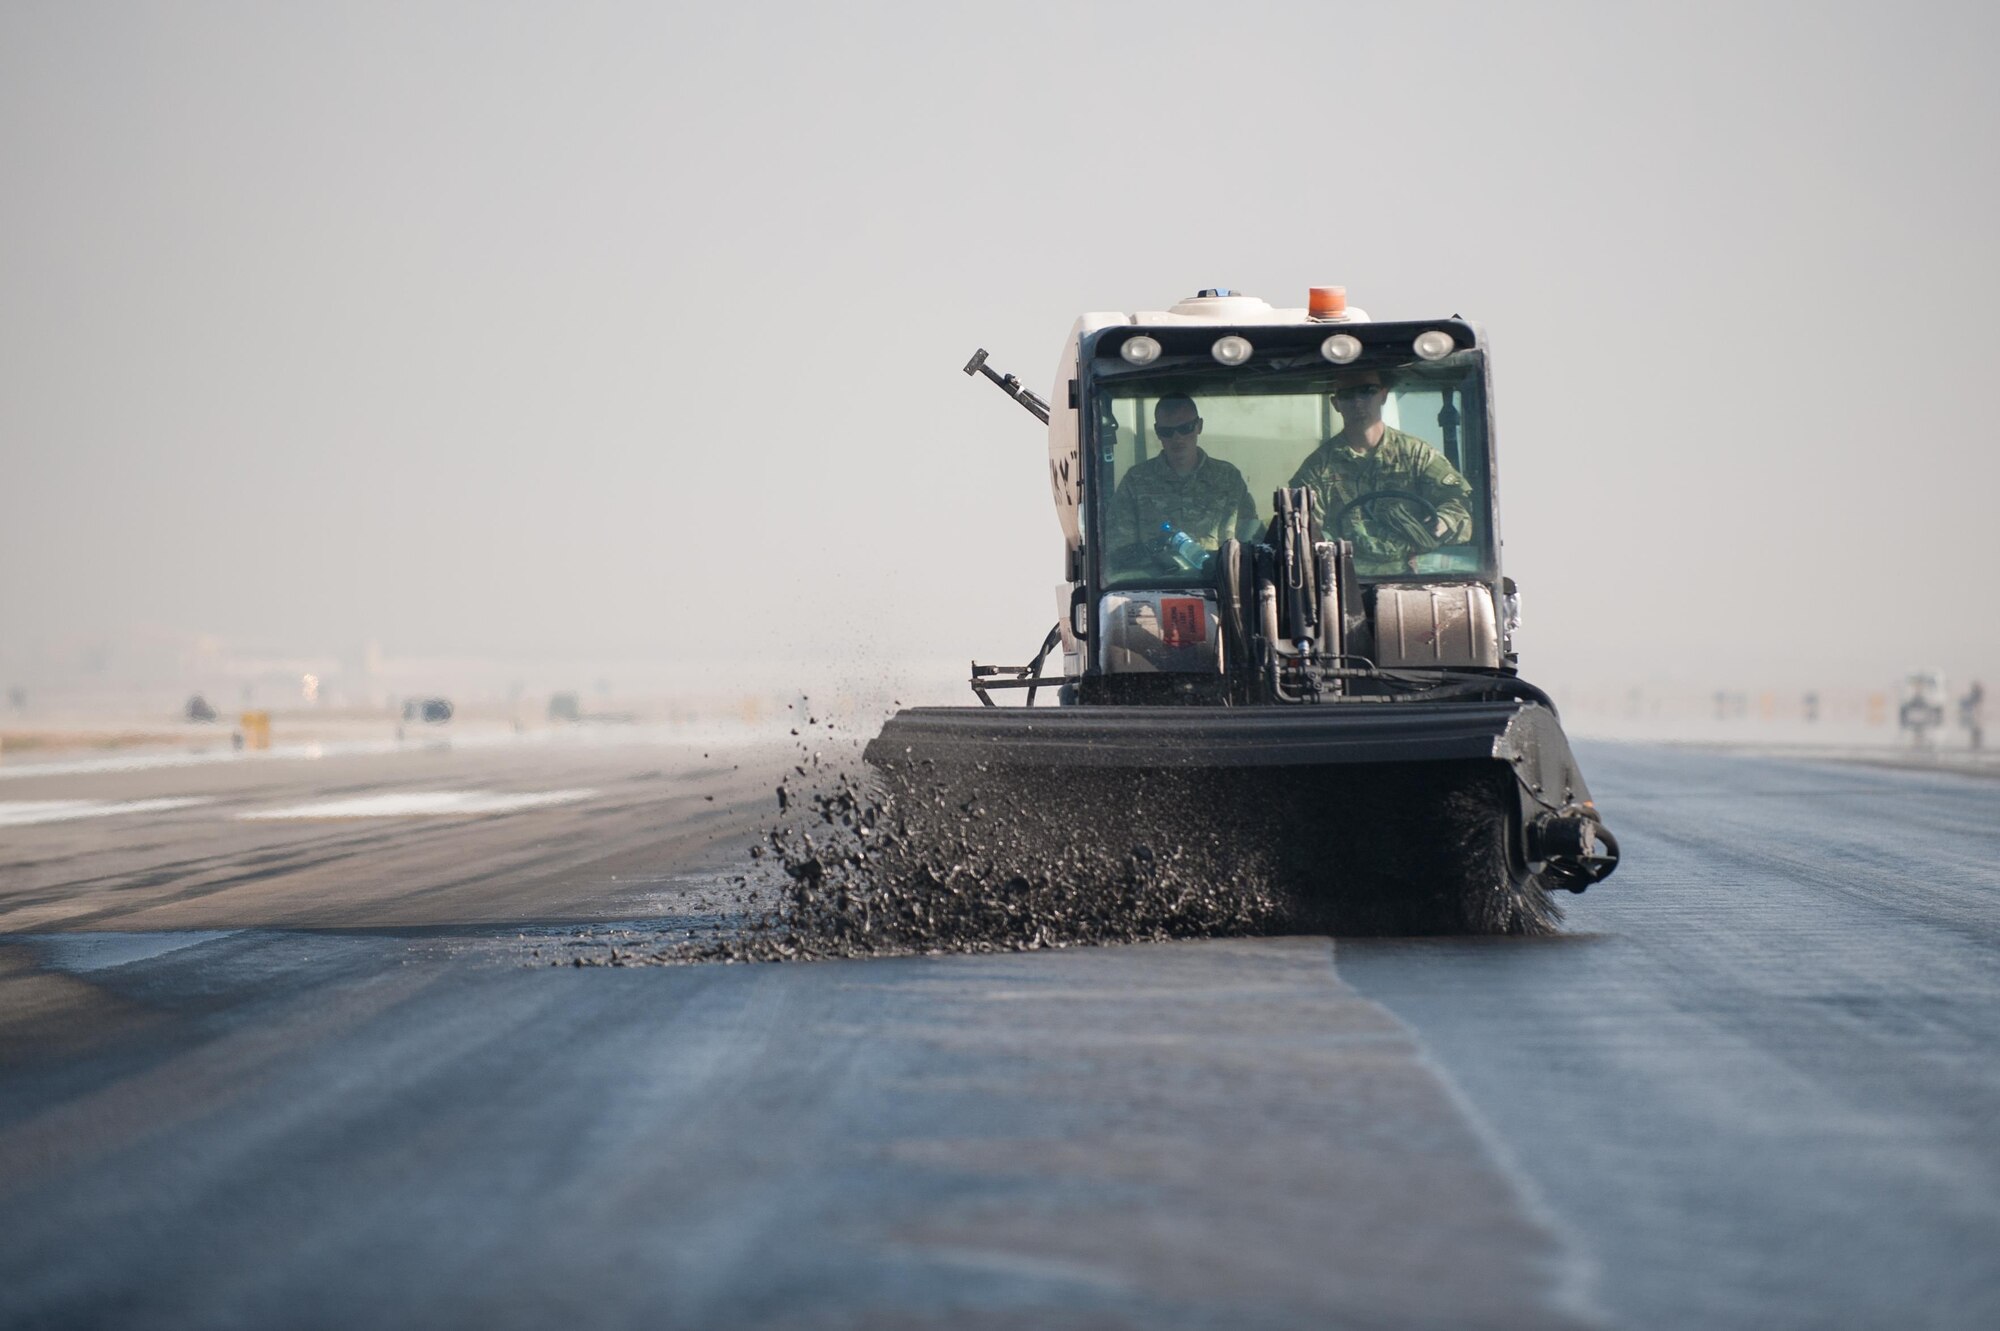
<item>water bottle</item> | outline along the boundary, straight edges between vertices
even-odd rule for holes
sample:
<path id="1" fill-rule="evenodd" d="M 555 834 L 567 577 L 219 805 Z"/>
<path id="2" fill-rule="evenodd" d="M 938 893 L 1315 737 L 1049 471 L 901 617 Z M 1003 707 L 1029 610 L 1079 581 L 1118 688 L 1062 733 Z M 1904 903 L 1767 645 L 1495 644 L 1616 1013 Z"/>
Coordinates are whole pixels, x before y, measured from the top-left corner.
<path id="1" fill-rule="evenodd" d="M 1161 526 L 1161 542 L 1168 554 L 1189 571 L 1199 571 L 1207 561 L 1210 552 L 1186 533 L 1175 529 L 1171 523 L 1163 522 Z"/>

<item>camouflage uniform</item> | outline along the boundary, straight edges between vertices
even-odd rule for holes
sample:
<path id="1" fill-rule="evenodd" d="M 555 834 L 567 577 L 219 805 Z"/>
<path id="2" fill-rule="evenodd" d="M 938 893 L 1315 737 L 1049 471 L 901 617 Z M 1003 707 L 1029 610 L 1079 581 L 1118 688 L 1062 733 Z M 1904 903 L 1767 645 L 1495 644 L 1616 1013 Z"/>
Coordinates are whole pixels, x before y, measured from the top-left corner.
<path id="1" fill-rule="evenodd" d="M 1300 465 L 1289 485 L 1312 487 L 1318 499 L 1323 520 L 1330 523 L 1345 505 L 1364 495 L 1398 489 L 1419 495 L 1433 504 L 1448 527 L 1443 537 L 1433 534 L 1433 520 L 1415 504 L 1385 500 L 1349 511 L 1329 538 L 1344 538 L 1354 542 L 1357 572 L 1368 574 L 1405 573 L 1415 555 L 1446 545 L 1466 542 L 1472 538 L 1471 486 L 1436 448 L 1416 437 L 1385 425 L 1379 446 L 1367 453 L 1348 448 L 1340 435 L 1326 441 Z"/>
<path id="2" fill-rule="evenodd" d="M 1259 521 L 1242 474 L 1236 467 L 1198 449 L 1195 467 L 1185 475 L 1175 472 L 1162 453 L 1133 466 L 1121 479 L 1109 506 L 1104 547 L 1114 565 L 1114 575 L 1162 571 L 1178 566 L 1164 552 L 1161 527 L 1166 522 L 1214 552 L 1225 539 L 1249 539 L 1257 535 Z"/>

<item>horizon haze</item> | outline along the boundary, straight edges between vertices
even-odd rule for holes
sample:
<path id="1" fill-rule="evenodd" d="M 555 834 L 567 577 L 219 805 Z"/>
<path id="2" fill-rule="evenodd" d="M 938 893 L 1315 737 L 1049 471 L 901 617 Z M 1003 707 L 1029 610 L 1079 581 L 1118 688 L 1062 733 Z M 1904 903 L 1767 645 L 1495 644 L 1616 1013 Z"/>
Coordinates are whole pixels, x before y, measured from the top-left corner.
<path id="1" fill-rule="evenodd" d="M 160 645 L 210 643 L 235 656 L 460 658 L 528 672 L 552 662 L 634 662 L 668 680 L 740 669 L 890 678 L 923 661 L 1025 660 L 1054 617 L 1060 548 L 1039 426 L 960 368 L 976 346 L 1044 395 L 1068 324 L 1082 310 L 1159 308 L 1209 285 L 1298 306 L 1310 285 L 1339 283 L 1378 320 L 1464 314 L 1492 339 L 1506 567 L 1524 589 L 1523 674 L 1552 688 L 1879 688 L 1922 666 L 1962 679 L 2000 673 L 2000 633 L 1978 612 L 2000 478 L 1983 346 L 2000 274 L 1987 234 L 2000 97 L 1985 67 L 2000 21 L 1987 7 L 1458 5 L 1022 5 L 991 12 L 876 6 L 769 14 L 634 5 L 10 5 L 0 19 L 0 448 L 15 501 L 0 529 L 0 685 L 77 688 Z"/>

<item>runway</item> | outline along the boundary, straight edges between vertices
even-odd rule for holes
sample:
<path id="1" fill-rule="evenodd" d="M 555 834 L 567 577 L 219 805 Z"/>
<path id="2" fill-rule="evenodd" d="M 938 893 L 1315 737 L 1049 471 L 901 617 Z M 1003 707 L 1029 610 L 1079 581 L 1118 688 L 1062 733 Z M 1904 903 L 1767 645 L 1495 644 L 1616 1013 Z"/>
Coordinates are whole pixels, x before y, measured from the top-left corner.
<path id="1" fill-rule="evenodd" d="M 608 729 L 462 741 L 431 739 L 312 752 L 179 764 L 154 758 L 115 759 L 10 768 L 0 786 L 0 930 L 143 930 L 246 927 L 377 928 L 602 918 L 608 913 L 647 914 L 647 874 L 672 871 L 690 850 L 733 832 L 748 836 L 789 751 L 772 739 L 759 746 L 738 734 L 688 735 Z"/>
<path id="2" fill-rule="evenodd" d="M 763 819 L 782 752 L 658 736 L 621 743 L 430 748 L 289 762 L 14 776 L 0 790 L 0 1325 L 405 1326 L 1689 1327 L 1992 1326 L 2000 1311 L 2000 782 L 1621 745 L 1582 745 L 1581 761 L 1627 852 L 1620 874 L 1574 903 L 1566 935 L 1548 940 L 1236 939 L 983 957 L 634 969 L 548 965 L 614 947 L 621 930 L 705 929 Z"/>

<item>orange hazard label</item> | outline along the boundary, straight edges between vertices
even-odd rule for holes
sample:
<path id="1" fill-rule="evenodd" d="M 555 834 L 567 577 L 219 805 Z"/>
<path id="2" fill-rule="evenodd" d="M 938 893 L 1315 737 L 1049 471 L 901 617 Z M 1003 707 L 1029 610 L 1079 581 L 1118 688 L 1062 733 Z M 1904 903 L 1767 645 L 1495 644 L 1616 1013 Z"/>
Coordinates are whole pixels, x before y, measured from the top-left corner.
<path id="1" fill-rule="evenodd" d="M 1161 598 L 1160 609 L 1162 642 L 1169 647 L 1184 647 L 1202 644 L 1206 641 L 1206 614 L 1205 601 L 1200 598 Z"/>

